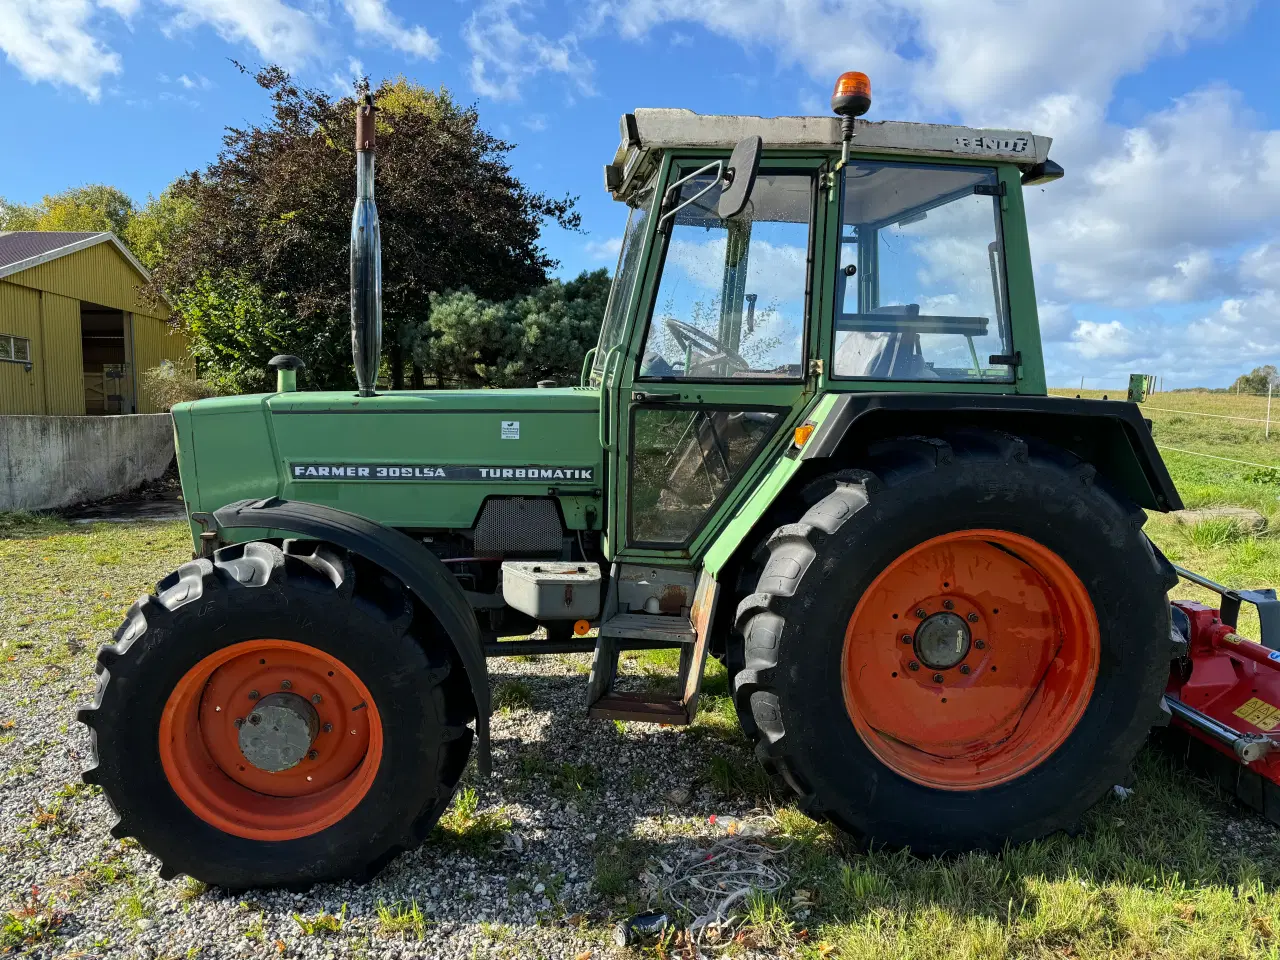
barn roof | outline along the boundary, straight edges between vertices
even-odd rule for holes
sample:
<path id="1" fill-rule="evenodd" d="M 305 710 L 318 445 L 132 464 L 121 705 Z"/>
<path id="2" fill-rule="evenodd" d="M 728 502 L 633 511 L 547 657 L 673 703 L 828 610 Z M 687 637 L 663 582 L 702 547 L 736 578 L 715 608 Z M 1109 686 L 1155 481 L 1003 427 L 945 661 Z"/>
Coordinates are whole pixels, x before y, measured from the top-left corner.
<path id="1" fill-rule="evenodd" d="M 109 232 L 37 231 L 0 231 L 0 278 L 16 273 L 105 242 L 112 244 L 146 282 L 150 282 L 150 274 L 118 238 Z"/>

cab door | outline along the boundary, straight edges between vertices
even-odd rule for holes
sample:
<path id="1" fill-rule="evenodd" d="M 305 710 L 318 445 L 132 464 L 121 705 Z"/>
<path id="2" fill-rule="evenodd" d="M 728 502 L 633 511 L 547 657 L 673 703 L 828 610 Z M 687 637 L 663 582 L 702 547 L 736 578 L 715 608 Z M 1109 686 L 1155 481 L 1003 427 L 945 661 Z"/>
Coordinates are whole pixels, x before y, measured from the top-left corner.
<path id="1" fill-rule="evenodd" d="M 821 156 L 763 160 L 746 211 L 732 220 L 720 220 L 715 211 L 719 190 L 717 170 L 697 173 L 718 155 L 668 156 L 662 174 L 666 189 L 655 223 L 631 334 L 611 387 L 610 552 L 621 559 L 681 563 L 697 559 L 720 531 L 762 471 L 785 446 L 814 396 L 808 358 L 815 356 L 816 264 L 820 263 L 829 192 L 819 184 L 828 161 Z"/>

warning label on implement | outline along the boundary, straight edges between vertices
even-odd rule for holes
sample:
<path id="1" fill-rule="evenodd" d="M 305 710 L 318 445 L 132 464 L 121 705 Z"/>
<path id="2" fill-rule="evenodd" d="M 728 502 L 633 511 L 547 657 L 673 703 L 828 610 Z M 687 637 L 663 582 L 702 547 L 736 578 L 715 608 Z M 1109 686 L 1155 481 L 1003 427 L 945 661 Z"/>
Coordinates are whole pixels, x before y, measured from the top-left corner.
<path id="1" fill-rule="evenodd" d="M 1232 713 L 1262 731 L 1270 731 L 1280 725 L 1280 709 L 1255 697 L 1248 700 Z"/>

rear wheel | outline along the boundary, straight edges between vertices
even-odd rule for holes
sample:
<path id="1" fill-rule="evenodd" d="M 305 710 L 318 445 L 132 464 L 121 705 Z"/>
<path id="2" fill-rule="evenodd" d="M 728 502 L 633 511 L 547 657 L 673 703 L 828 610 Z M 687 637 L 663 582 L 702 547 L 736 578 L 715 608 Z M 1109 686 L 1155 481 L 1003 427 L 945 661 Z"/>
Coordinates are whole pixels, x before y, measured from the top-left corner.
<path id="1" fill-rule="evenodd" d="M 794 788 L 805 807 L 851 831 L 923 853 L 1001 846 L 1068 827 L 1113 784 L 1121 781 L 1156 718 L 1167 673 L 1169 626 L 1166 592 L 1177 578 L 1141 531 L 1144 514 L 1096 479 L 1093 469 L 1057 448 L 1036 448 L 1008 435 L 974 431 L 945 438 L 902 438 L 873 448 L 866 472 L 845 471 L 826 480 L 828 492 L 797 523 L 780 527 L 770 539 L 757 590 L 738 608 L 746 661 L 734 681 L 736 701 L 756 720 L 758 754 Z"/>
<path id="2" fill-rule="evenodd" d="M 84 778 L 100 785 L 120 818 L 112 834 L 135 837 L 162 861 L 162 876 L 184 873 L 221 886 L 302 885 L 322 880 L 370 876 L 401 850 L 419 844 L 448 804 L 468 757 L 474 708 L 464 674 L 434 619 L 416 603 L 400 583 L 364 561 L 322 543 L 253 543 L 231 546 L 181 567 L 131 610 L 114 643 L 99 652 L 99 683 L 94 705 L 79 716 L 92 730 L 95 762 Z"/>

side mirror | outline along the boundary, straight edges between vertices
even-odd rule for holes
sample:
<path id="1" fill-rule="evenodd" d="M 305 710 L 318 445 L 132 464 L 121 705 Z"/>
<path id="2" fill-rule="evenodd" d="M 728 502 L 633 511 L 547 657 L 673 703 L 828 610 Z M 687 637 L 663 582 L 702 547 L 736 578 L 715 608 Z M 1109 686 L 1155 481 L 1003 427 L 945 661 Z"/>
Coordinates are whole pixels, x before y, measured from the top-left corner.
<path id="1" fill-rule="evenodd" d="M 758 172 L 762 142 L 760 136 L 749 136 L 740 141 L 735 147 L 722 174 L 724 185 L 717 203 L 716 212 L 721 219 L 729 219 L 742 213 L 748 203 Z"/>
<path id="2" fill-rule="evenodd" d="M 721 219 L 729 219 L 742 213 L 749 201 L 758 171 L 762 142 L 760 136 L 746 137 L 736 145 L 728 161 L 716 160 L 681 178 L 667 188 L 662 206 L 668 207 L 659 219 L 659 230 L 665 232 L 680 211 L 719 186 L 721 191 L 716 207 L 716 215 Z M 689 181 L 710 173 L 710 182 L 692 196 L 676 204 L 682 186 Z"/>

